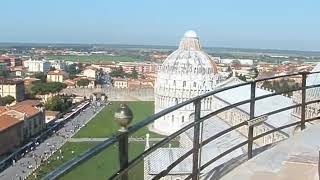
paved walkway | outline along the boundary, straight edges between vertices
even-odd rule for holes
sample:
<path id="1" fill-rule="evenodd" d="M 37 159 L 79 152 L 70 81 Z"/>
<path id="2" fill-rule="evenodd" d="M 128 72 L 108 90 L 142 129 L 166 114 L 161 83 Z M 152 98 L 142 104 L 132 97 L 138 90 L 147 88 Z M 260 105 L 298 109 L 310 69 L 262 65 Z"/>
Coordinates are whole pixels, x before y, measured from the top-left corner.
<path id="1" fill-rule="evenodd" d="M 107 140 L 109 138 L 71 138 L 67 140 L 70 142 L 99 142 Z M 145 142 L 145 139 L 143 138 L 129 138 L 129 142 Z M 163 140 L 163 138 L 149 138 L 150 141 L 155 142 Z"/>
<path id="2" fill-rule="evenodd" d="M 66 143 L 68 138 L 72 137 L 75 133 L 79 131 L 81 127 L 82 127 L 94 117 L 103 107 L 96 107 L 92 105 L 88 105 L 90 106 L 84 111 L 83 111 L 68 122 L 60 129 L 53 135 L 44 141 L 36 147 L 31 151 L 26 153 L 24 157 L 20 159 L 11 166 L 6 169 L 0 173 L 0 180 L 4 179 L 5 180 L 9 180 L 24 179 L 30 175 L 33 171 L 39 167 L 42 162 L 46 160 L 58 150 L 60 149 L 60 147 Z"/>
<path id="3" fill-rule="evenodd" d="M 281 142 L 272 148 L 263 152 L 252 159 L 248 161 L 237 167 L 220 179 L 225 180 L 235 180 L 233 179 L 242 180 L 291 180 L 319 180 L 318 167 L 319 160 L 320 140 L 320 125 L 309 125 L 305 130 L 290 138 Z"/>

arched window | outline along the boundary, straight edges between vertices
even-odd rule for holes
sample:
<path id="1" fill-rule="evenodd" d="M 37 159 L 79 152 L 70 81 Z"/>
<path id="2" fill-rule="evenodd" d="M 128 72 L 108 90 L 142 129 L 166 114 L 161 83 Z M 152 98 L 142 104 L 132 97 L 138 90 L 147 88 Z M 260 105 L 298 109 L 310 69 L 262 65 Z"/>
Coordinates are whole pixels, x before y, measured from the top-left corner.
<path id="1" fill-rule="evenodd" d="M 183 87 L 186 87 L 186 81 L 183 81 Z"/>
<path id="2" fill-rule="evenodd" d="M 182 123 L 184 123 L 184 116 L 182 116 Z"/>
<path id="3" fill-rule="evenodd" d="M 173 82 L 173 86 L 176 86 L 176 81 L 174 80 Z"/>
<path id="4" fill-rule="evenodd" d="M 193 85 L 193 87 L 196 87 L 196 82 L 194 82 Z"/>

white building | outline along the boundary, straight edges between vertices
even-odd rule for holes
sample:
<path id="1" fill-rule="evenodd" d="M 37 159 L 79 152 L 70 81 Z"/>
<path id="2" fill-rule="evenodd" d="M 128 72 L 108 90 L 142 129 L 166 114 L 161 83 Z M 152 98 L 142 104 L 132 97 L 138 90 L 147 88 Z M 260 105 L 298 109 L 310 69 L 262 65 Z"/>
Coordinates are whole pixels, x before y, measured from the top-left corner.
<path id="1" fill-rule="evenodd" d="M 83 71 L 83 75 L 89 78 L 97 79 L 98 73 L 98 69 L 92 66 L 90 66 L 86 67 Z"/>
<path id="2" fill-rule="evenodd" d="M 213 90 L 219 80 L 219 76 L 217 72 L 217 68 L 215 62 L 208 54 L 201 50 L 201 47 L 199 39 L 197 35 L 194 31 L 187 31 L 181 41 L 178 49 L 168 56 L 159 69 L 157 78 L 155 84 L 155 111 L 156 113 L 162 110 L 191 98 Z M 181 128 L 182 124 L 189 121 L 189 117 L 194 110 L 194 106 L 190 105 L 183 108 L 156 120 L 153 125 L 153 129 L 159 133 L 164 134 L 169 134 Z M 212 98 L 203 99 L 202 110 L 209 111 L 209 108 L 212 104 Z"/>
<path id="3" fill-rule="evenodd" d="M 239 84 L 244 82 L 234 76 L 222 82 L 217 83 L 219 79 L 214 63 L 211 63 L 211 58 L 200 50 L 199 40 L 194 32 L 187 32 L 181 42 L 179 49 L 171 54 L 165 61 L 159 71 L 155 87 L 155 113 L 176 104 L 209 91 L 216 89 L 220 89 Z M 193 147 L 193 127 L 180 135 L 178 147 L 168 148 L 159 148 L 145 159 L 144 166 L 144 179 L 151 179 L 157 174 L 164 170 L 171 164 Z M 247 121 L 250 119 L 250 104 L 248 103 L 222 112 L 204 121 L 202 128 L 202 141 L 207 139 L 226 129 Z M 249 127 L 245 125 L 218 138 L 201 147 L 200 164 L 204 165 L 218 155 L 247 140 L 248 131 Z M 201 117 L 208 113 L 233 104 L 250 99 L 251 85 L 245 85 L 239 87 L 220 92 L 201 101 Z M 194 111 L 194 107 L 192 104 L 183 108 L 155 121 L 152 128 L 157 132 L 169 134 L 179 129 L 188 123 L 189 117 Z M 285 125 L 299 121 L 300 108 L 280 112 L 267 116 L 267 120 L 254 127 L 253 135 L 255 136 Z M 294 105 L 293 99 L 280 95 L 276 95 L 255 102 L 255 117 L 271 112 Z M 210 176 L 215 176 L 213 169 L 220 167 L 231 161 L 246 155 L 248 146 L 244 145 L 211 164 L 200 172 L 200 176 L 210 180 Z M 253 149 L 259 148 L 271 143 L 277 142 L 289 137 L 295 133 L 296 127 L 290 127 L 269 134 L 254 141 Z M 173 168 L 164 179 L 184 179 L 192 172 L 192 155 Z M 312 116 L 319 115 L 319 103 L 312 106 L 308 105 L 307 112 L 307 118 Z M 320 87 L 313 90 L 307 90 L 307 101 L 313 99 L 320 97 Z M 320 75 L 309 75 L 307 81 L 307 85 L 312 85 L 320 83 Z M 256 97 L 262 96 L 272 93 L 263 89 L 256 88 Z M 320 71 L 320 63 L 314 70 L 315 71 Z M 297 103 L 302 98 L 298 96 Z M 145 144 L 149 149 L 149 142 Z"/>
<path id="4" fill-rule="evenodd" d="M 40 60 L 36 60 L 31 59 L 24 61 L 24 67 L 26 67 L 29 73 L 30 72 L 45 72 L 45 73 L 49 71 L 51 64 L 50 62 L 44 59 Z"/>
<path id="5" fill-rule="evenodd" d="M 219 59 L 219 61 L 217 62 L 225 64 L 230 64 L 236 61 L 238 61 L 241 65 L 245 65 L 250 66 L 254 65 L 254 60 L 250 59 Z"/>
<path id="6" fill-rule="evenodd" d="M 65 81 L 68 77 L 69 76 L 68 73 L 64 72 L 66 71 L 60 70 L 55 70 L 53 71 L 49 71 L 47 75 L 47 82 L 61 82 L 61 83 Z"/>
<path id="7" fill-rule="evenodd" d="M 65 61 L 59 60 L 50 60 L 49 63 L 50 61 L 50 66 L 53 67 L 58 70 L 65 70 L 66 66 L 66 65 Z"/>

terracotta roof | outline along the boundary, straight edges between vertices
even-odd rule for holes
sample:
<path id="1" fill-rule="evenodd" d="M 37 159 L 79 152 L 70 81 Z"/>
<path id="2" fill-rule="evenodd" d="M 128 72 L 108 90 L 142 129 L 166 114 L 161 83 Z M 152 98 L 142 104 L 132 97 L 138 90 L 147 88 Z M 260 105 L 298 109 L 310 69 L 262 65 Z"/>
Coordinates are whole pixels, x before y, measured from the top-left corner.
<path id="1" fill-rule="evenodd" d="M 0 114 L 9 110 L 6 106 L 0 106 Z"/>
<path id="2" fill-rule="evenodd" d="M 55 116 L 61 112 L 57 111 L 50 111 L 46 110 L 45 112 L 45 116 Z"/>
<path id="3" fill-rule="evenodd" d="M 95 78 L 85 77 L 87 76 L 80 76 L 82 77 L 77 77 L 72 80 L 74 81 L 78 81 L 82 79 L 87 79 L 91 81 L 95 81 Z"/>
<path id="4" fill-rule="evenodd" d="M 128 81 L 128 79 L 124 78 L 112 78 L 113 81 Z"/>
<path id="5" fill-rule="evenodd" d="M 60 70 L 56 70 L 52 71 L 50 71 L 49 70 L 48 75 L 63 75 L 66 73 L 64 71 Z"/>
<path id="6" fill-rule="evenodd" d="M 27 105 L 36 106 L 40 106 L 41 104 L 40 100 L 25 100 L 17 103 L 12 107 L 14 107 L 22 105 Z"/>
<path id="7" fill-rule="evenodd" d="M 35 107 L 31 106 L 33 105 L 25 104 L 17 104 L 19 105 L 14 105 L 16 106 L 12 107 L 12 111 L 13 110 L 17 111 L 21 113 L 26 113 L 27 116 L 32 116 L 40 112 L 40 110 Z"/>
<path id="8" fill-rule="evenodd" d="M 71 86 L 75 85 L 75 81 L 68 79 L 69 80 L 65 80 L 64 82 L 67 86 Z"/>
<path id="9" fill-rule="evenodd" d="M 97 68 L 92 66 L 89 66 L 85 67 L 85 70 L 89 69 L 93 70 L 97 70 Z"/>
<path id="10" fill-rule="evenodd" d="M 16 84 L 23 83 L 23 80 L 19 79 L 9 78 L 0 78 L 0 84 L 13 84 L 11 85 Z"/>
<path id="11" fill-rule="evenodd" d="M 0 116 L 0 131 L 4 130 L 19 123 L 24 122 L 22 121 L 21 121 L 9 115 L 5 114 L 1 115 Z"/>
<path id="12" fill-rule="evenodd" d="M 25 67 L 21 66 L 14 66 L 16 67 L 12 67 L 11 70 L 12 71 L 21 71 L 27 69 Z"/>

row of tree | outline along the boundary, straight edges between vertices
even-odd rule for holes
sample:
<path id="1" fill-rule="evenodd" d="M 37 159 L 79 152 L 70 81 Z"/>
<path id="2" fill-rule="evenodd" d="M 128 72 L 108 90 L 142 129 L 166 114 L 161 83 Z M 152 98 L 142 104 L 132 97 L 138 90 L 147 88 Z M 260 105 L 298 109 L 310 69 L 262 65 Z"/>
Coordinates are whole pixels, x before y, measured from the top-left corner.
<path id="1" fill-rule="evenodd" d="M 59 82 L 53 82 L 45 83 L 41 82 L 33 85 L 30 90 L 30 94 L 33 95 L 42 95 L 50 93 L 56 93 L 60 91 L 65 88 L 66 88 L 66 84 Z"/>

